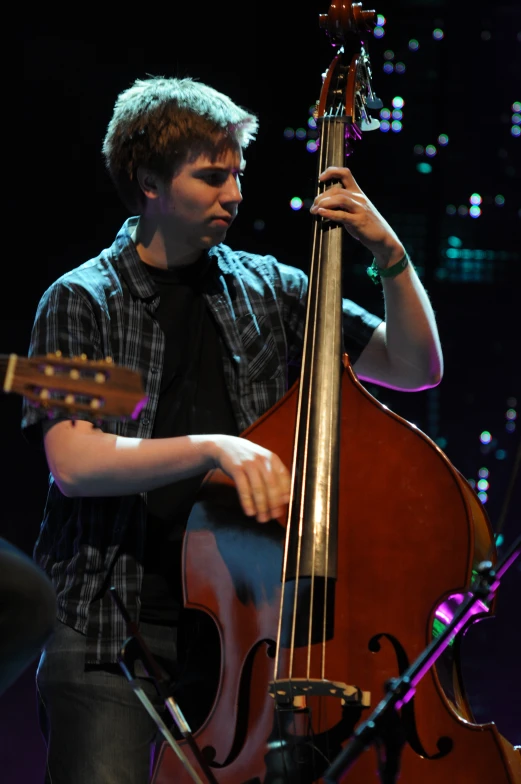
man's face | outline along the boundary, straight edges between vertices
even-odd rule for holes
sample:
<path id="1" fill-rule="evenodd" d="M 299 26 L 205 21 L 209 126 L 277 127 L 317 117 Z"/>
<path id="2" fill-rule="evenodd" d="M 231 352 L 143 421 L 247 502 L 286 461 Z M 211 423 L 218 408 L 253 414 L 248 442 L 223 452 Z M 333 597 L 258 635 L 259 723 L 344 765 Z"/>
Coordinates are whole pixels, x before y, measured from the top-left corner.
<path id="1" fill-rule="evenodd" d="M 203 250 L 224 241 L 227 231 L 237 214 L 238 207 L 242 199 L 239 177 L 244 169 L 243 152 L 239 149 L 224 151 L 222 156 L 212 162 L 205 154 L 201 155 L 194 161 L 183 164 L 177 171 L 171 181 L 161 185 L 155 207 L 156 218 L 160 221 L 166 239 L 180 249 L 182 247 L 189 251 Z"/>

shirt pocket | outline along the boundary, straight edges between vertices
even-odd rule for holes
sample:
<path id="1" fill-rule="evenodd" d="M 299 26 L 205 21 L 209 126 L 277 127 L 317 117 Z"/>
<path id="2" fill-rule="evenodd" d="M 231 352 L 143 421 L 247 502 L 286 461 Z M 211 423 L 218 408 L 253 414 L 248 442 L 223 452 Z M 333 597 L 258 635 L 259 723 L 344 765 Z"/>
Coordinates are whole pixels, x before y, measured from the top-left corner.
<path id="1" fill-rule="evenodd" d="M 276 380 L 285 376 L 285 369 L 282 365 L 277 343 L 271 325 L 269 316 L 263 315 L 258 317 L 253 314 L 248 314 L 239 318 L 236 323 L 245 357 L 248 365 L 248 377 L 251 382 L 263 382 Z"/>

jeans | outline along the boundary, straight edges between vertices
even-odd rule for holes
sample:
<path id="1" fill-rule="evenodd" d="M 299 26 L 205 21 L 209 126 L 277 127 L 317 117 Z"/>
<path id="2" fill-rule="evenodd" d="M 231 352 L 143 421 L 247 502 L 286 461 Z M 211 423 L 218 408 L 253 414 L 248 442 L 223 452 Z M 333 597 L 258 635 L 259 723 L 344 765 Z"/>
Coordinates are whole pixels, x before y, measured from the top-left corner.
<path id="1" fill-rule="evenodd" d="M 156 724 L 134 692 L 129 682 L 117 664 L 105 666 L 84 666 L 86 638 L 82 634 L 59 622 L 41 657 L 36 677 L 40 726 L 47 745 L 46 784 L 146 784 L 150 777 L 154 742 L 159 734 Z M 175 630 L 165 627 L 142 624 L 139 631 L 157 663 L 174 679 L 176 667 L 176 649 Z M 135 673 L 145 693 L 164 720 L 171 725 L 162 699 L 138 662 Z"/>

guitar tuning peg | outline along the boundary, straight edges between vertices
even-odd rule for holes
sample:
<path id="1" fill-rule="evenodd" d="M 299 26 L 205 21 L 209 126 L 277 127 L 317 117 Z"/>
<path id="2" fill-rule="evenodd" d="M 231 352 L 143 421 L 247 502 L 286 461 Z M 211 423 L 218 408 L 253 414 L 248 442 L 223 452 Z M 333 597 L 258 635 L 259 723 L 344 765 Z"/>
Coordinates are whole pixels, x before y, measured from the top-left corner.
<path id="1" fill-rule="evenodd" d="M 106 382 L 106 377 L 104 373 L 99 372 L 95 374 L 94 378 L 95 382 L 99 383 L 101 384 Z"/>
<path id="2" fill-rule="evenodd" d="M 67 394 L 65 397 L 64 402 L 68 405 L 73 405 L 75 402 L 75 396 L 72 394 Z"/>
<path id="3" fill-rule="evenodd" d="M 39 394 L 40 400 L 44 401 L 48 400 L 50 397 L 50 393 L 48 389 L 41 389 Z"/>
<path id="4" fill-rule="evenodd" d="M 80 374 L 78 370 L 73 368 L 69 372 L 69 377 L 74 380 L 78 380 L 80 378 Z"/>
<path id="5" fill-rule="evenodd" d="M 80 360 L 85 361 L 88 359 L 86 354 L 84 353 L 82 353 L 79 357 Z"/>
<path id="6" fill-rule="evenodd" d="M 93 398 L 90 402 L 90 407 L 94 409 L 98 409 L 101 408 L 101 403 L 99 399 L 95 398 Z"/>
<path id="7" fill-rule="evenodd" d="M 54 375 L 54 368 L 50 365 L 46 365 L 44 369 L 44 374 L 48 376 L 50 376 Z"/>
<path id="8" fill-rule="evenodd" d="M 105 359 L 105 362 L 108 364 L 113 364 L 113 358 L 109 356 L 108 355 Z"/>

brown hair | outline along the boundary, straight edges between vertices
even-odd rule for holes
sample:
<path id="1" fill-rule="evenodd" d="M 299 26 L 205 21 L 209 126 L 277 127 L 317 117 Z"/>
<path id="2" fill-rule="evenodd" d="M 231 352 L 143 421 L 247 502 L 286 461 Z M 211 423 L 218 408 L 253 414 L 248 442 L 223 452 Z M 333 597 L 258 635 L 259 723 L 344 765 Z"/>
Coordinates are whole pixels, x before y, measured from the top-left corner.
<path id="1" fill-rule="evenodd" d="M 103 143 L 102 150 L 108 172 L 123 203 L 133 213 L 141 213 L 145 201 L 136 176 L 138 166 L 147 167 L 166 180 L 171 178 L 180 165 L 204 153 L 214 160 L 226 150 L 238 146 L 244 148 L 254 139 L 258 126 L 258 118 L 234 103 L 230 98 L 214 89 L 189 77 L 181 78 L 150 77 L 136 80 L 133 85 L 118 95 Z"/>

